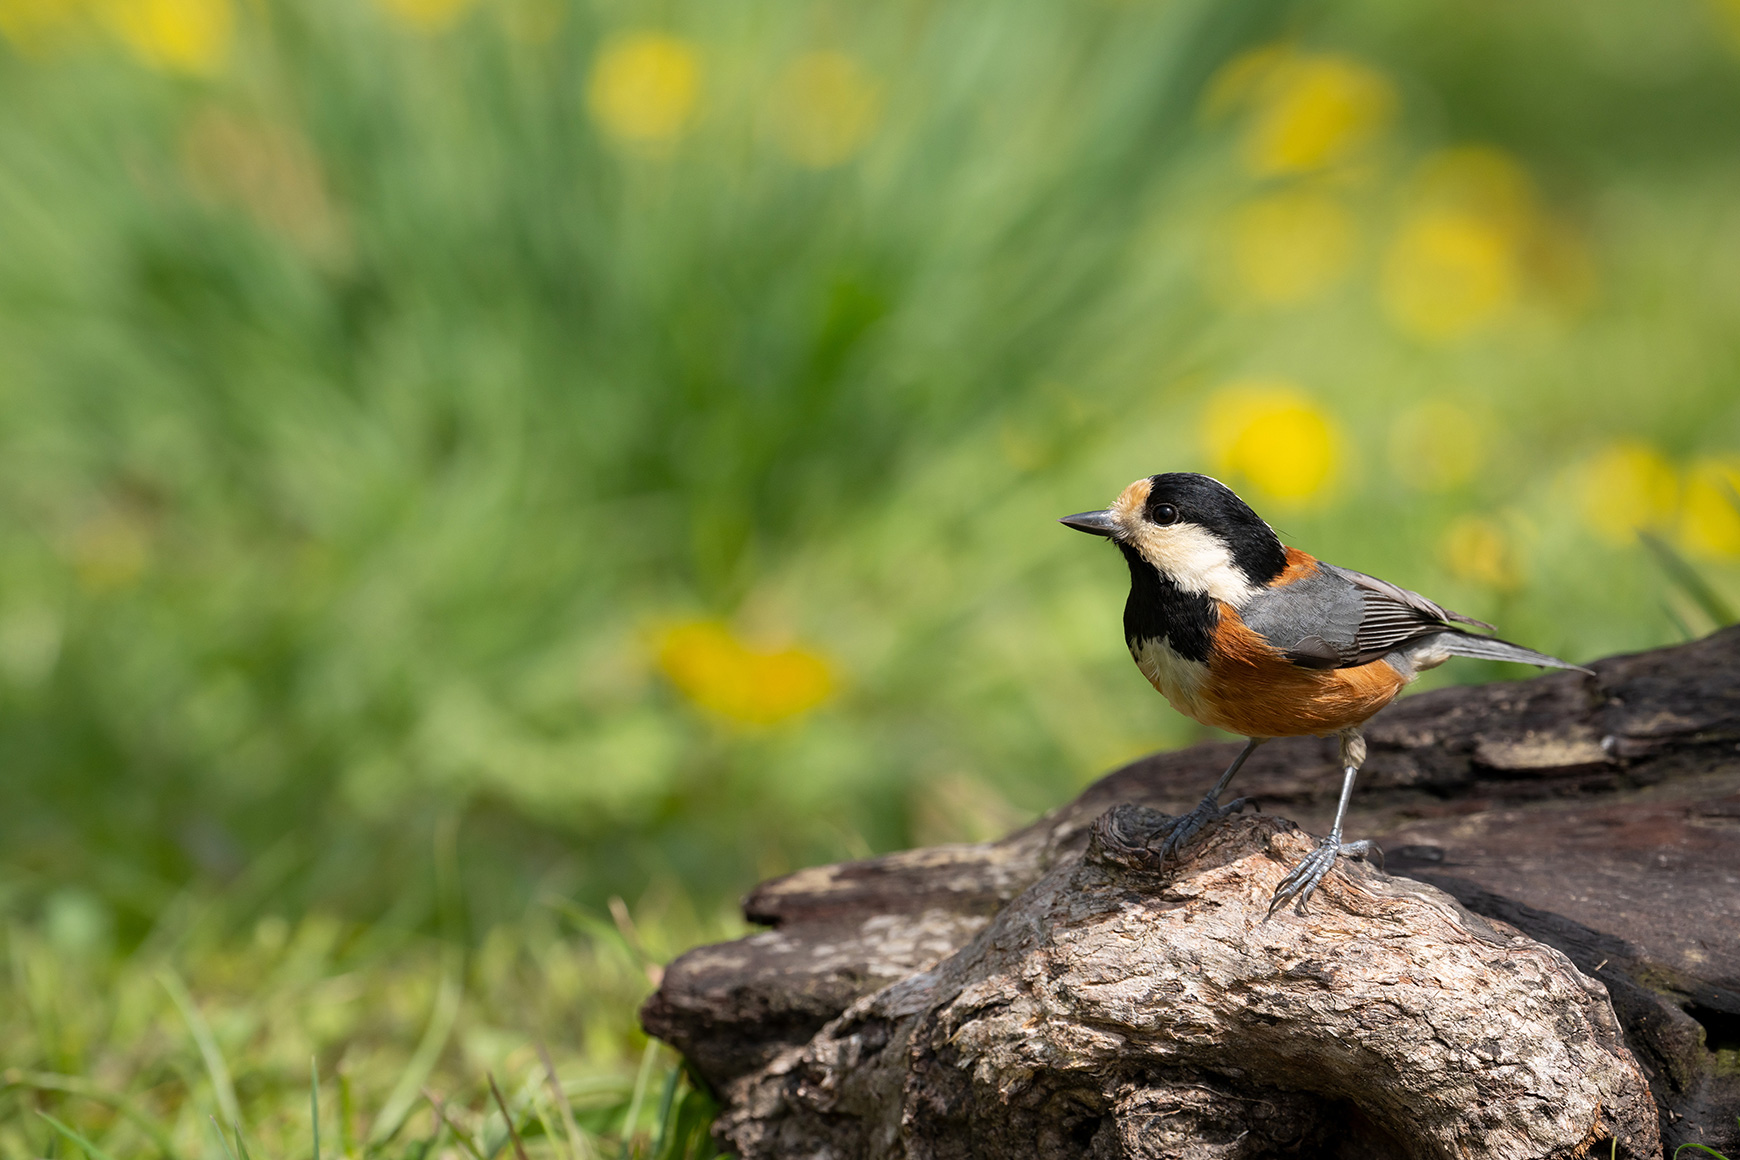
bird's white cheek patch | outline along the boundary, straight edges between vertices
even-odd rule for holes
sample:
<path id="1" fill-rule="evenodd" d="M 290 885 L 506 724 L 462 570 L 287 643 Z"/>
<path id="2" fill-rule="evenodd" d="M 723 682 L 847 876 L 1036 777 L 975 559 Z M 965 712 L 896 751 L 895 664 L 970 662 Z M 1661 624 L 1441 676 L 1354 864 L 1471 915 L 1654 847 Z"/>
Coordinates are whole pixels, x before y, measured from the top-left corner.
<path id="1" fill-rule="evenodd" d="M 1219 537 L 1199 525 L 1184 523 L 1164 527 L 1142 521 L 1130 530 L 1130 540 L 1146 560 L 1185 592 L 1206 595 L 1237 608 L 1242 606 L 1257 589 L 1242 570 L 1235 565 L 1231 550 Z"/>
<path id="2" fill-rule="evenodd" d="M 1140 671 L 1178 710 L 1192 716 L 1208 674 L 1206 665 L 1183 657 L 1173 650 L 1164 638 L 1153 638 L 1136 642 L 1131 651 Z"/>

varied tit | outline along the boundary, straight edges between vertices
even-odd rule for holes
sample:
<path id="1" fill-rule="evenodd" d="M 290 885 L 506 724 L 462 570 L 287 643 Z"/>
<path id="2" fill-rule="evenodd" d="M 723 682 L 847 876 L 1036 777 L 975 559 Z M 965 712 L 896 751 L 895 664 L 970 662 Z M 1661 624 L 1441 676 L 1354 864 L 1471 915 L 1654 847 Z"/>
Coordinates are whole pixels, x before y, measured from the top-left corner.
<path id="1" fill-rule="evenodd" d="M 1492 627 L 1444 608 L 1421 595 L 1364 574 L 1330 565 L 1282 543 L 1272 528 L 1231 490 L 1212 478 L 1192 473 L 1163 473 L 1131 483 L 1108 509 L 1063 517 L 1066 526 L 1112 540 L 1128 562 L 1132 585 L 1124 611 L 1125 640 L 1141 673 L 1180 711 L 1197 721 L 1248 737 L 1248 743 L 1195 810 L 1176 821 L 1160 851 L 1161 859 L 1175 855 L 1207 824 L 1243 807 L 1245 798 L 1220 806 L 1219 796 L 1258 744 L 1277 736 L 1339 734 L 1344 779 L 1332 831 L 1276 888 L 1268 913 L 1296 898 L 1298 914 L 1339 855 L 1365 857 L 1377 849 L 1368 841 L 1342 843 L 1342 820 L 1367 746 L 1358 728 L 1421 672 L 1456 656 L 1592 671 L 1466 628 Z"/>

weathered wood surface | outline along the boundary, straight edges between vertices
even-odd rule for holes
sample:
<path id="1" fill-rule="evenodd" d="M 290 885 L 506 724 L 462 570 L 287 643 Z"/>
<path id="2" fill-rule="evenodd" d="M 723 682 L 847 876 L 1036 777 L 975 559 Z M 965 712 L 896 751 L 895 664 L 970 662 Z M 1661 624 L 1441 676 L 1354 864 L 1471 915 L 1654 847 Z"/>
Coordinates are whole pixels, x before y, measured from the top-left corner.
<path id="1" fill-rule="evenodd" d="M 1381 841 L 1392 877 L 1358 864 L 1330 875 L 1306 919 L 1250 909 L 1306 847 L 1306 837 L 1273 816 L 1239 819 L 1164 874 L 1102 840 L 1085 859 L 1095 821 L 1122 802 L 1169 814 L 1186 811 L 1231 758 L 1233 745 L 1207 745 L 1145 759 L 1103 778 L 1073 802 L 998 843 L 928 849 L 800 872 L 757 888 L 745 913 L 774 929 L 680 957 L 642 1013 L 647 1029 L 679 1047 L 728 1101 L 721 1128 L 745 1156 L 966 1156 L 1571 1155 L 1605 1131 L 1623 1137 L 1619 1155 L 1658 1155 L 1657 1138 L 1740 1148 L 1740 628 L 1689 645 L 1598 662 L 1596 678 L 1560 673 L 1525 682 L 1441 690 L 1402 700 L 1371 723 L 1371 751 L 1346 829 Z M 1317 833 L 1326 828 L 1338 786 L 1332 743 L 1297 738 L 1264 746 L 1241 772 L 1238 790 Z M 1544 1066 L 1551 1048 L 1514 1027 L 1484 1038 L 1479 1020 L 1442 1020 L 1432 1002 L 1388 998 L 1441 984 L 1453 964 L 1464 989 L 1489 990 L 1488 1012 L 1532 1010 L 1504 984 L 1516 969 L 1555 1004 L 1560 1064 Z M 1431 1092 L 1397 1078 L 1413 1031 L 1455 1047 Z M 1225 983 L 1219 1006 L 1181 1007 L 1197 968 Z M 1655 1113 L 1622 1080 L 1630 1059 L 1653 1095 Z M 1382 1034 L 1355 1031 L 1360 1014 L 1397 1011 Z M 1115 833 L 1159 824 L 1153 815 L 1122 810 Z M 1257 995 L 1292 1009 L 1263 1025 Z M 1601 1039 L 1609 998 L 1621 1038 Z M 1478 1093 L 1455 1119 L 1456 1091 Z"/>

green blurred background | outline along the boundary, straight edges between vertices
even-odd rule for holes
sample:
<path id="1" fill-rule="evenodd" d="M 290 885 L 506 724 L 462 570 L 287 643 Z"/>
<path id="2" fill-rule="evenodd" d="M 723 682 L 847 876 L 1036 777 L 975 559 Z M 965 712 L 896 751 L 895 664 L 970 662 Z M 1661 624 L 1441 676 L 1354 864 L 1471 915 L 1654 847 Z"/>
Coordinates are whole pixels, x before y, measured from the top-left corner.
<path id="1" fill-rule="evenodd" d="M 1128 663 L 1119 628 L 1125 573 L 1114 553 L 1053 523 L 1155 470 L 1213 471 L 1309 552 L 1416 587 L 1528 644 L 1578 661 L 1707 632 L 1740 585 L 1740 5 L 1687 0 L 1393 5 L 1365 0 L 901 0 L 883 5 L 515 0 L 0 0 L 0 906 L 12 968 L 0 1081 L 0 1155 L 37 1155 L 54 1137 L 38 1106 L 128 1144 L 148 1121 L 187 1154 L 219 1155 L 205 1113 L 252 1121 L 283 1155 L 307 1147 L 307 1055 L 343 1083 L 358 1152 L 430 1075 L 473 1088 L 494 1067 L 538 1097 L 538 1037 L 603 1110 L 560 1139 L 676 1148 L 658 1122 L 631 1010 L 666 955 L 732 929 L 731 901 L 757 879 L 814 861 L 1003 833 L 1121 761 L 1206 735 L 1162 704 Z M 26 1074 L 136 1093 L 131 1116 Z M 1639 530 L 1714 590 L 1676 587 Z M 1529 675 L 1461 661 L 1433 681 Z"/>

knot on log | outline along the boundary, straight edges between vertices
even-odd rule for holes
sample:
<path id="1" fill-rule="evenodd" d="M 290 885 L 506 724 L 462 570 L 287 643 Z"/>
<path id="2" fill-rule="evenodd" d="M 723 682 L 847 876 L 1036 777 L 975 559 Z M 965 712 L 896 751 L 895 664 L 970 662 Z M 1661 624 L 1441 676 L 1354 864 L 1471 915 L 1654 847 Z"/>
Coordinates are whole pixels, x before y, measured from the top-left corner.
<path id="1" fill-rule="evenodd" d="M 1097 818 L 1090 829 L 1086 857 L 1091 860 L 1136 871 L 1147 870 L 1158 872 L 1163 870 L 1153 844 L 1165 838 L 1174 817 L 1153 808 L 1132 803 L 1119 803 Z"/>
<path id="2" fill-rule="evenodd" d="M 1584 976 L 1559 952 L 1473 915 L 1443 892 L 1356 864 L 1327 878 L 1312 920 L 1265 916 L 1270 892 L 1313 842 L 1283 819 L 1232 818 L 1159 889 L 1141 855 L 1164 814 L 1120 805 L 1095 822 L 1088 857 L 1052 868 L 951 959 L 857 1002 L 814 1038 L 731 1085 L 723 1133 L 743 1157 L 1033 1157 L 1224 1158 L 1298 1154 L 1385 1157 L 1582 1157 L 1596 1141 L 1620 1138 L 1620 1155 L 1655 1155 L 1660 1148 L 1647 1081 L 1625 1047 L 1602 984 Z"/>

